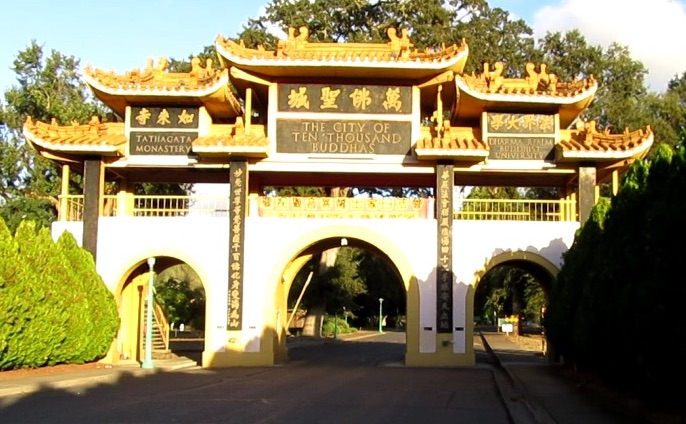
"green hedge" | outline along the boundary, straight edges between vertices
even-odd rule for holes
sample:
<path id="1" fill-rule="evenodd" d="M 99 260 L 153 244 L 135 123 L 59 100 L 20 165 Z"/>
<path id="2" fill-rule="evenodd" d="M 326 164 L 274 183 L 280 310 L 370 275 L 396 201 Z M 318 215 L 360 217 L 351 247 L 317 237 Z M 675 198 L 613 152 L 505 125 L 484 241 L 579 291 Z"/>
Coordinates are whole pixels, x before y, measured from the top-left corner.
<path id="1" fill-rule="evenodd" d="M 55 244 L 47 228 L 36 229 L 36 225 L 28 221 L 20 223 L 13 238 L 4 222 L 0 218 L 0 369 L 10 369 L 34 367 L 64 363 L 83 363 L 100 359 L 107 353 L 119 327 L 119 321 L 115 299 L 95 270 L 95 265 L 91 254 L 79 247 L 70 233 L 64 233 Z"/>
<path id="2" fill-rule="evenodd" d="M 680 335 L 684 305 L 686 301 L 686 286 L 680 270 L 686 255 L 686 200 L 686 154 L 683 148 L 675 151 L 662 146 L 650 160 L 636 163 L 622 181 L 622 187 L 616 197 L 598 203 L 589 219 L 578 233 L 572 246 L 564 257 L 564 265 L 550 294 L 545 326 L 550 345 L 565 361 L 594 370 L 616 385 L 632 391 L 646 401 L 674 406 L 681 403 L 681 392 L 675 389 L 686 379 L 686 368 L 683 359 L 686 355 L 686 347 Z"/>

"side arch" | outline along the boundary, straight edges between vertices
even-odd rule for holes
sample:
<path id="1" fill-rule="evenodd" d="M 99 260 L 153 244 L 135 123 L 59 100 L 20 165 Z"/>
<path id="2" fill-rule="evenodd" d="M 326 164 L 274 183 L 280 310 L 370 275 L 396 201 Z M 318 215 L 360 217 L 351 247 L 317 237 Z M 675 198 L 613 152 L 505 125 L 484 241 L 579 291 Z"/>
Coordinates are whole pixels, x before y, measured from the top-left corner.
<path id="1" fill-rule="evenodd" d="M 118 307 L 119 316 L 121 321 L 116 340 L 111 349 L 110 355 L 115 363 L 121 360 L 142 361 L 140 326 L 141 320 L 140 313 L 142 300 L 143 287 L 149 285 L 150 271 L 147 259 L 154 256 L 156 260 L 153 271 L 157 274 L 170 267 L 179 264 L 185 264 L 192 268 L 199 278 L 206 300 L 211 298 L 211 290 L 207 283 L 208 278 L 202 264 L 184 252 L 172 249 L 159 248 L 161 249 L 152 249 L 128 258 L 123 261 L 114 292 Z M 205 317 L 204 321 L 207 322 L 210 315 L 210 304 L 208 300 L 204 311 Z"/>
<path id="2" fill-rule="evenodd" d="M 556 280 L 560 269 L 544 256 L 533 252 L 517 250 L 519 251 L 513 251 L 503 252 L 493 256 L 485 263 L 483 267 L 476 272 L 471 285 L 475 289 L 483 276 L 492 269 L 498 266 L 508 264 L 521 268 L 528 272 L 542 282 L 549 282 L 543 285 L 544 290 L 549 290 L 553 280 Z"/>
<path id="3" fill-rule="evenodd" d="M 559 273 L 560 269 L 545 257 L 539 254 L 528 251 L 509 251 L 495 255 L 486 262 L 476 275 L 473 284 L 472 288 L 469 292 L 469 310 L 468 317 L 471 322 L 470 325 L 474 325 L 475 296 L 477 291 L 477 287 L 485 275 L 492 270 L 500 266 L 510 266 L 521 269 L 532 276 L 537 282 L 543 291 L 544 295 L 547 299 L 549 291 L 556 280 Z"/>
<path id="4" fill-rule="evenodd" d="M 143 268 L 146 273 L 148 270 L 147 259 L 151 257 L 160 258 L 171 258 L 174 263 L 172 265 L 184 263 L 190 266 L 197 274 L 203 286 L 203 288 L 207 293 L 209 288 L 207 282 L 209 279 L 202 264 L 193 257 L 185 252 L 180 250 L 163 248 L 153 249 L 138 253 L 134 256 L 122 261 L 122 271 L 119 277 L 114 291 L 115 295 L 119 294 L 129 278 L 133 274 L 139 269 Z M 156 263 L 154 270 L 158 274 L 158 270 L 170 266 L 163 263 Z"/>

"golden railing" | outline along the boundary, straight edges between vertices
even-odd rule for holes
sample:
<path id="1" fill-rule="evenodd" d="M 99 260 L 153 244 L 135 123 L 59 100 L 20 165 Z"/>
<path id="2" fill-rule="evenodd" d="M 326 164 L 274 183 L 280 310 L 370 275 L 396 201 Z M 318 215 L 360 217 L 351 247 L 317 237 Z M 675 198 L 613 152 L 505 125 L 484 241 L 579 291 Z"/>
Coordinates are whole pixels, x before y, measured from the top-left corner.
<path id="1" fill-rule="evenodd" d="M 152 320 L 152 325 L 151 332 L 152 340 L 150 340 L 152 350 L 168 352 L 170 344 L 170 326 L 167 318 L 162 308 L 158 302 L 153 302 Z M 139 326 L 139 346 L 140 352 L 145 352 L 146 334 L 146 330 L 147 320 L 143 319 Z M 147 317 L 147 302 L 140 302 L 139 317 Z M 143 299 L 148 297 L 147 292 L 148 288 L 147 284 L 142 292 Z M 153 289 L 155 294 L 156 289 Z"/>
<path id="2" fill-rule="evenodd" d="M 131 215 L 139 217 L 163 217 L 186 216 L 228 216 L 228 199 L 206 196 L 163 196 L 142 195 L 138 196 L 133 196 L 133 205 L 129 208 Z"/>
<path id="3" fill-rule="evenodd" d="M 459 199 L 454 206 L 454 219 L 461 220 L 503 220 L 526 221 L 576 221 L 575 205 L 574 201 L 556 200 L 512 199 Z"/>
<path id="4" fill-rule="evenodd" d="M 258 215 L 263 217 L 298 218 L 333 218 L 340 219 L 344 218 L 367 219 L 419 218 L 430 217 L 429 208 L 432 199 L 422 198 L 372 198 L 320 197 L 258 197 Z"/>
<path id="5" fill-rule="evenodd" d="M 153 310 L 154 316 L 154 322 L 161 337 L 161 340 L 164 345 L 164 350 L 169 351 L 170 328 L 169 323 L 165 314 L 162 308 L 158 302 L 154 302 L 154 306 Z"/>
<path id="6" fill-rule="evenodd" d="M 64 221 L 83 221 L 84 197 L 81 195 L 70 195 L 68 196 L 60 196 L 60 203 L 59 220 Z"/>
<path id="7" fill-rule="evenodd" d="M 214 196 L 183 196 L 161 195 L 135 195 L 122 194 L 118 195 L 104 195 L 101 216 L 169 217 L 180 216 L 228 216 L 228 199 Z M 81 221 L 83 217 L 83 210 L 84 204 L 83 195 L 60 196 L 62 208 L 59 219 L 63 221 Z"/>
<path id="8" fill-rule="evenodd" d="M 418 198 L 337 198 L 315 197 L 263 197 L 251 197 L 251 204 L 248 209 L 251 216 L 288 218 L 336 218 L 379 219 L 408 218 L 429 219 L 434 217 L 433 206 L 434 199 Z M 166 217 L 205 216 L 228 216 L 229 208 L 229 199 L 224 197 L 208 196 L 162 196 L 121 194 L 103 196 L 102 216 Z M 453 213 L 454 219 L 461 220 L 559 221 L 578 221 L 575 202 L 570 200 L 500 199 L 465 199 L 454 200 Z M 83 217 L 83 195 L 78 195 L 61 196 L 61 207 L 59 220 L 64 221 L 81 221 Z"/>

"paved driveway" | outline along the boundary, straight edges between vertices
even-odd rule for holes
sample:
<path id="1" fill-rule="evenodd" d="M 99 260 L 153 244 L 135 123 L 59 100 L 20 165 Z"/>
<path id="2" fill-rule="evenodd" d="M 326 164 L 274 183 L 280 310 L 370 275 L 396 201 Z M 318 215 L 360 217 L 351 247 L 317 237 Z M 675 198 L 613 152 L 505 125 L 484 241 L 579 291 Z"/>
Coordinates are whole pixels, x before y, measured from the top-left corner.
<path id="1" fill-rule="evenodd" d="M 391 332 L 353 341 L 308 344 L 289 349 L 290 363 L 281 366 L 219 369 L 215 370 L 199 369 L 138 375 L 123 374 L 115 383 L 102 383 L 91 387 L 49 388 L 36 393 L 4 398 L 0 412 L 0 422 L 5 423 L 318 423 L 398 423 L 478 423 L 489 424 L 512 423 L 500 397 L 493 373 L 493 367 L 481 351 L 477 356 L 478 365 L 473 368 L 412 368 L 402 366 L 404 353 L 404 334 Z"/>

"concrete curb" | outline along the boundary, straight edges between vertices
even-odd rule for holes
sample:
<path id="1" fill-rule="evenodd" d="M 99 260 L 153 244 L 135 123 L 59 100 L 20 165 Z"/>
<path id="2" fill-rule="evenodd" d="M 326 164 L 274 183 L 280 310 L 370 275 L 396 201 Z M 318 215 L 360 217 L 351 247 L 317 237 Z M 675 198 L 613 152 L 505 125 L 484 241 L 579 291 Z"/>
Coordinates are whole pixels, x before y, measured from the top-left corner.
<path id="1" fill-rule="evenodd" d="M 81 386 L 88 387 L 96 384 L 107 383 L 112 383 L 118 380 L 120 376 L 126 373 L 135 374 L 137 371 L 130 370 L 116 369 L 105 374 L 83 375 L 76 375 L 67 377 L 63 376 L 52 378 L 38 378 L 34 381 L 28 382 L 22 382 L 5 387 L 0 387 L 0 397 L 15 395 L 34 393 L 46 389 L 63 389 Z"/>
<path id="2" fill-rule="evenodd" d="M 81 373 L 49 375 L 17 380 L 0 381 L 0 397 L 34 393 L 46 389 L 63 389 L 75 387 L 89 387 L 97 384 L 114 383 L 124 375 L 143 375 L 187 369 L 200 368 L 195 361 L 188 359 L 177 359 L 165 361 L 161 360 L 155 369 L 143 369 L 137 364 L 130 364 L 88 371 Z"/>
<path id="3" fill-rule="evenodd" d="M 496 358 L 497 366 L 504 371 L 513 385 L 522 395 L 522 401 L 535 420 L 536 424 L 557 424 L 557 421 L 550 415 L 548 411 L 537 402 L 526 386 L 501 359 L 491 347 L 483 333 L 479 332 L 479 336 L 480 336 L 485 349 Z"/>

